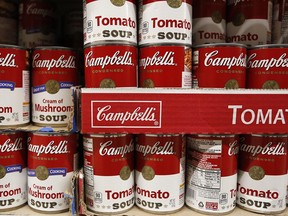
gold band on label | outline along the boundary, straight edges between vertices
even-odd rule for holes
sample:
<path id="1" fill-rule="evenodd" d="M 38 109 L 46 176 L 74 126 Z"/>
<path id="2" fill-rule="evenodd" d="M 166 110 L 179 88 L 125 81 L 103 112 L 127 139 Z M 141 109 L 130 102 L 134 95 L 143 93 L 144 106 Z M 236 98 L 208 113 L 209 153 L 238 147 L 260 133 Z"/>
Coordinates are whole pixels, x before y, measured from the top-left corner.
<path id="1" fill-rule="evenodd" d="M 265 176 L 265 172 L 263 168 L 259 166 L 252 166 L 249 170 L 249 175 L 252 179 L 257 180 L 262 180 Z"/>
<path id="2" fill-rule="evenodd" d="M 4 166 L 0 165 L 0 179 L 4 178 L 6 174 L 6 168 Z"/>
<path id="3" fill-rule="evenodd" d="M 141 172 L 144 179 L 148 181 L 152 180 L 155 176 L 155 172 L 153 168 L 149 166 L 143 166 L 142 170 Z"/>
<path id="4" fill-rule="evenodd" d="M 43 180 L 42 181 L 47 179 L 49 176 L 49 172 L 47 167 L 43 166 L 42 167 L 41 165 L 37 167 L 35 171 L 36 175 L 36 176 L 39 180 Z"/>
<path id="5" fill-rule="evenodd" d="M 58 81 L 54 80 L 48 80 L 45 85 L 46 89 L 46 91 L 50 94 L 56 94 L 60 89 L 60 85 Z"/>
<path id="6" fill-rule="evenodd" d="M 125 0 L 110 0 L 112 4 L 119 7 L 124 5 L 125 4 Z"/>
<path id="7" fill-rule="evenodd" d="M 121 169 L 119 174 L 121 179 L 124 180 L 128 180 L 131 174 L 131 171 L 129 166 L 123 166 Z"/>
<path id="8" fill-rule="evenodd" d="M 98 87 L 103 88 L 115 88 L 116 86 L 115 82 L 111 79 L 107 78 L 103 79 L 100 83 L 100 86 Z"/>
<path id="9" fill-rule="evenodd" d="M 265 82 L 264 83 L 262 86 L 262 89 L 280 89 L 280 87 L 278 83 L 274 80 L 268 80 Z"/>
<path id="10" fill-rule="evenodd" d="M 222 15 L 220 11 L 217 10 L 213 12 L 211 16 L 212 19 L 214 23 L 218 23 L 217 24 L 222 22 Z"/>
<path id="11" fill-rule="evenodd" d="M 237 13 L 234 17 L 232 22 L 235 26 L 239 26 L 243 24 L 245 22 L 245 18 L 246 19 L 244 14 L 239 12 L 240 13 Z"/>
<path id="12" fill-rule="evenodd" d="M 239 87 L 238 81 L 234 79 L 232 79 L 228 80 L 225 84 L 225 88 L 228 89 L 238 89 Z"/>
<path id="13" fill-rule="evenodd" d="M 182 0 L 167 0 L 167 4 L 172 8 L 179 8 L 182 4 Z"/>

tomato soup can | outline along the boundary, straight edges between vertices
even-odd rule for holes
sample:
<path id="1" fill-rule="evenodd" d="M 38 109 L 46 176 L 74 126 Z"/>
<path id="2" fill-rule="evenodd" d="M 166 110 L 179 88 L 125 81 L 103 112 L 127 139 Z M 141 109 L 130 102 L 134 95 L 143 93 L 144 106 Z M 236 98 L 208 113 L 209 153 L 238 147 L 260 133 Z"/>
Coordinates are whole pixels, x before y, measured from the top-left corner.
<path id="1" fill-rule="evenodd" d="M 139 3 L 138 17 L 139 27 L 139 45 L 141 46 L 145 45 L 166 44 L 174 44 L 186 46 L 192 46 L 192 0 L 140 0 Z"/>
<path id="2" fill-rule="evenodd" d="M 231 89 L 246 88 L 246 54 L 247 50 L 245 45 L 240 44 L 224 43 L 216 43 L 214 44 L 200 45 L 193 48 L 193 88 L 222 88 Z"/>
<path id="3" fill-rule="evenodd" d="M 287 89 L 288 87 L 288 45 L 281 45 L 273 44 L 275 45 L 269 44 L 271 45 L 261 45 L 253 47 L 248 49 L 247 54 L 248 52 L 247 63 L 247 88 L 258 89 Z"/>
<path id="4" fill-rule="evenodd" d="M 226 27 L 227 33 L 227 42 L 238 43 L 244 44 L 250 46 L 270 44 L 272 40 L 272 27 L 273 5 L 273 0 L 252 0 L 254 1 L 246 0 L 227 0 L 227 23 Z"/>
<path id="5" fill-rule="evenodd" d="M 1 97 L 0 114 L 0 128 L 13 128 L 29 124 L 30 120 L 30 80 L 29 59 L 29 55 L 28 50 L 24 48 L 19 46 L 9 45 L 0 44 L 0 93 Z"/>
<path id="6" fill-rule="evenodd" d="M 208 214 L 217 214 L 221 215 L 230 213 L 235 209 L 236 205 L 237 168 L 237 164 L 239 147 L 239 136 L 234 134 L 228 135 L 193 135 L 187 135 L 187 153 L 186 198 L 186 205 L 190 208 L 198 212 Z"/>
<path id="7" fill-rule="evenodd" d="M 226 0 L 194 0 L 193 3 L 193 40 L 192 44 L 195 46 L 210 43 L 226 43 Z"/>
<path id="8" fill-rule="evenodd" d="M 84 67 L 85 83 L 85 87 L 90 88 L 98 88 L 133 87 L 137 87 L 138 79 L 138 50 L 136 46 L 123 44 L 109 44 L 93 45 L 85 47 L 84 52 Z"/>
<path id="9" fill-rule="evenodd" d="M 168 87 L 179 88 L 192 88 L 192 48 L 188 46 L 168 45 L 158 45 L 156 46 L 147 46 L 139 48 L 139 86 L 146 88 Z"/>
<path id="10" fill-rule="evenodd" d="M 78 169 L 78 133 L 58 132 L 29 132 L 27 140 L 28 146 L 28 206 L 37 212 L 46 213 L 57 213 L 64 212 L 69 210 L 69 200 L 65 198 L 65 193 L 71 189 L 72 185 L 71 185 L 73 173 Z"/>
<path id="11" fill-rule="evenodd" d="M 89 210 L 98 214 L 116 214 L 125 212 L 132 208 L 135 202 L 134 181 L 134 139 L 132 134 L 120 133 L 122 134 L 84 134 L 83 140 L 84 158 L 85 197 L 85 201 L 88 209 Z"/>
<path id="12" fill-rule="evenodd" d="M 239 155 L 238 177 L 237 186 L 237 205 L 242 208 L 252 212 L 266 214 L 277 214 L 283 212 L 286 208 L 286 201 L 285 199 L 287 191 L 286 189 L 287 185 L 287 146 L 288 134 L 251 134 L 249 135 L 244 135 L 244 139 L 241 141 Z"/>
<path id="13" fill-rule="evenodd" d="M 33 48 L 37 46 L 46 46 L 57 45 L 57 36 L 58 38 L 57 31 L 58 28 L 57 23 L 57 9 L 56 5 L 53 1 L 45 0 L 21 0 L 19 7 L 19 19 L 18 42 L 19 45 L 28 48 Z"/>
<path id="14" fill-rule="evenodd" d="M 136 151 L 136 189 L 135 187 L 136 195 L 136 206 L 145 211 L 146 212 L 157 214 L 170 214 L 179 211 L 184 206 L 185 178 L 185 163 L 186 143 L 185 136 L 181 134 L 140 134 L 137 136 Z"/>
<path id="15" fill-rule="evenodd" d="M 44 126 L 63 127 L 68 125 L 72 121 L 71 117 L 73 116 L 74 108 L 71 87 L 77 85 L 78 81 L 77 52 L 70 48 L 65 47 L 43 46 L 34 49 L 32 55 L 32 121 L 34 125 Z"/>
<path id="16" fill-rule="evenodd" d="M 126 44 L 137 45 L 137 23 L 136 4 L 136 0 L 113 0 L 109 1 L 105 0 L 83 0 L 83 5 L 84 41 L 84 45 L 91 43 L 96 43 L 113 42 Z"/>
<path id="17" fill-rule="evenodd" d="M 0 211 L 7 211 L 21 207 L 26 204 L 27 200 L 27 143 L 26 134 L 27 133 L 13 130 L 0 130 Z"/>

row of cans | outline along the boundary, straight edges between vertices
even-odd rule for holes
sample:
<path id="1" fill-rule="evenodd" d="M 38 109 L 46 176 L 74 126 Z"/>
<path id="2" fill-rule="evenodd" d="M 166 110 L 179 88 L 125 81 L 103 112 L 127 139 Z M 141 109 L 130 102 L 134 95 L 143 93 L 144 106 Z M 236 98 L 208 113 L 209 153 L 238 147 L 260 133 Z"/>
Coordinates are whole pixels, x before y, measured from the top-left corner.
<path id="1" fill-rule="evenodd" d="M 143 46 L 158 44 L 176 44 L 185 46 L 200 45 L 210 43 L 222 43 L 226 42 L 239 43 L 249 46 L 262 45 L 274 43 L 283 43 L 287 36 L 285 23 L 287 10 L 285 6 L 285 0 L 257 0 L 253 1 L 245 0 L 238 1 L 232 0 L 197 0 L 192 2 L 192 0 L 173 0 L 159 1 L 155 0 L 127 1 L 112 1 L 96 0 L 98 1 L 85 0 L 83 8 L 83 18 L 84 26 L 83 30 L 84 38 L 84 46 L 93 43 L 104 43 L 108 41 L 112 41 L 120 44 L 125 43 Z"/>

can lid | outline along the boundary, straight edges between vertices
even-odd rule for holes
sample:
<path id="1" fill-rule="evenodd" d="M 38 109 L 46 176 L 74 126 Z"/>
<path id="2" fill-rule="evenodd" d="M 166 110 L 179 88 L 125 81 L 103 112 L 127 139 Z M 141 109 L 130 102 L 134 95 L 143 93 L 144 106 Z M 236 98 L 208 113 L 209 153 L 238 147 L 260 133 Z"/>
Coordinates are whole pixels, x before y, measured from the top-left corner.
<path id="1" fill-rule="evenodd" d="M 70 47 L 60 46 L 37 46 L 31 49 L 34 50 L 74 50 L 74 49 Z"/>
<path id="2" fill-rule="evenodd" d="M 198 48 L 213 47 L 224 47 L 222 46 L 227 47 L 240 47 L 247 48 L 248 46 L 244 44 L 238 43 L 206 43 L 208 44 L 203 44 L 195 46 L 192 47 L 196 49 Z"/>
<path id="3" fill-rule="evenodd" d="M 288 44 L 266 44 L 262 45 L 256 45 L 252 47 L 247 48 L 250 50 L 257 49 L 272 48 L 288 48 Z"/>

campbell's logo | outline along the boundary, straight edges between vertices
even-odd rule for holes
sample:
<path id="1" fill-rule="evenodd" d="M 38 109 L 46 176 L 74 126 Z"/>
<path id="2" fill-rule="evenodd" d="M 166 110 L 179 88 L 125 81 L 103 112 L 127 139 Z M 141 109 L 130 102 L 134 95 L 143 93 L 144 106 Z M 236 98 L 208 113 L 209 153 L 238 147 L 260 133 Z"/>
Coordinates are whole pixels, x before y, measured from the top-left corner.
<path id="1" fill-rule="evenodd" d="M 130 51 L 126 51 L 123 53 L 122 54 L 119 50 L 110 56 L 107 55 L 98 57 L 93 57 L 93 51 L 88 52 L 85 57 L 85 67 L 90 67 L 101 66 L 102 69 L 109 65 L 112 66 L 117 66 L 121 65 L 126 66 L 132 66 L 134 65 L 133 61 L 132 56 L 133 53 Z"/>
<path id="2" fill-rule="evenodd" d="M 92 118 L 91 127 L 110 128 L 124 127 L 128 128 L 130 127 L 133 128 L 161 128 L 161 121 L 162 105 L 161 101 L 91 101 L 92 108 L 91 112 Z"/>
<path id="3" fill-rule="evenodd" d="M 219 57 L 219 51 L 217 50 L 215 50 L 209 53 L 205 53 L 205 56 L 204 65 L 208 67 L 209 66 L 214 66 L 218 67 L 219 66 L 226 67 L 229 69 L 236 66 L 239 67 L 245 67 L 246 69 L 246 54 L 242 53 L 238 56 L 234 57 Z"/>
<path id="4" fill-rule="evenodd" d="M 102 156 L 110 156 L 121 155 L 121 157 L 124 157 L 125 155 L 130 153 L 134 151 L 134 145 L 132 139 L 128 145 L 119 146 L 115 147 L 115 144 L 113 147 L 113 142 L 114 141 L 110 140 L 102 143 L 100 143 L 99 155 L 100 154 Z"/>
<path id="5" fill-rule="evenodd" d="M 36 153 L 37 156 L 39 156 L 42 154 L 64 154 L 69 153 L 68 148 L 68 141 L 64 140 L 62 140 L 57 143 L 54 141 L 53 140 L 48 143 L 47 145 L 39 144 L 34 144 L 30 143 L 31 139 L 32 138 L 28 138 L 28 151 L 35 153 Z"/>
<path id="6" fill-rule="evenodd" d="M 16 55 L 11 53 L 10 53 L 2 55 L 2 53 L 0 53 L 0 66 L 7 67 L 17 67 L 16 62 L 16 57 L 15 59 Z"/>
<path id="7" fill-rule="evenodd" d="M 176 152 L 174 150 L 174 142 L 170 141 L 165 142 L 164 144 L 159 141 L 158 141 L 151 145 L 143 145 L 137 144 L 136 147 L 136 151 L 143 154 L 143 156 L 150 155 L 169 155 L 176 154 Z"/>
<path id="8" fill-rule="evenodd" d="M 285 149 L 286 142 L 278 142 L 277 144 L 273 144 L 273 142 L 269 142 L 264 146 L 258 145 L 254 145 L 242 144 L 240 148 L 240 151 L 244 152 L 249 153 L 253 156 L 255 156 L 259 154 L 266 155 L 272 155 L 279 156 L 284 155 L 286 154 Z"/>
<path id="9" fill-rule="evenodd" d="M 26 14 L 29 15 L 39 15 L 44 17 L 51 16 L 49 17 L 54 17 L 55 15 L 55 13 L 53 9 L 48 9 L 36 7 L 39 6 L 35 3 L 32 3 L 28 5 L 26 10 Z"/>
<path id="10" fill-rule="evenodd" d="M 23 139 L 21 138 L 16 138 L 14 141 L 14 143 L 11 139 L 7 139 L 4 143 L 0 144 L 0 151 L 1 153 L 8 152 L 12 152 L 19 151 L 23 149 Z"/>
<path id="11" fill-rule="evenodd" d="M 255 59 L 257 56 L 256 52 L 252 54 L 248 56 L 247 64 L 247 68 L 263 68 L 267 71 L 271 69 L 272 68 L 288 68 L 288 58 L 286 57 L 287 55 L 288 54 L 284 53 L 278 57 L 277 58 L 274 54 L 273 57 L 265 59 L 263 58 L 259 59 Z"/>
<path id="12" fill-rule="evenodd" d="M 229 144 L 228 155 L 230 156 L 237 155 L 239 151 L 239 148 L 238 141 L 236 140 L 230 143 Z"/>
<path id="13" fill-rule="evenodd" d="M 178 65 L 174 62 L 174 54 L 176 54 L 172 51 L 167 51 L 162 55 L 161 56 L 159 51 L 158 51 L 154 53 L 152 57 L 147 56 L 149 57 L 142 58 L 140 59 L 139 66 L 144 68 L 145 69 L 150 66 L 174 66 Z"/>
<path id="14" fill-rule="evenodd" d="M 47 68 L 48 72 L 51 68 L 58 68 L 75 69 L 76 67 L 76 57 L 74 56 L 68 56 L 62 55 L 57 58 L 45 59 L 39 59 L 41 55 L 39 54 L 41 53 L 36 53 L 33 57 L 32 64 L 33 68 Z"/>

